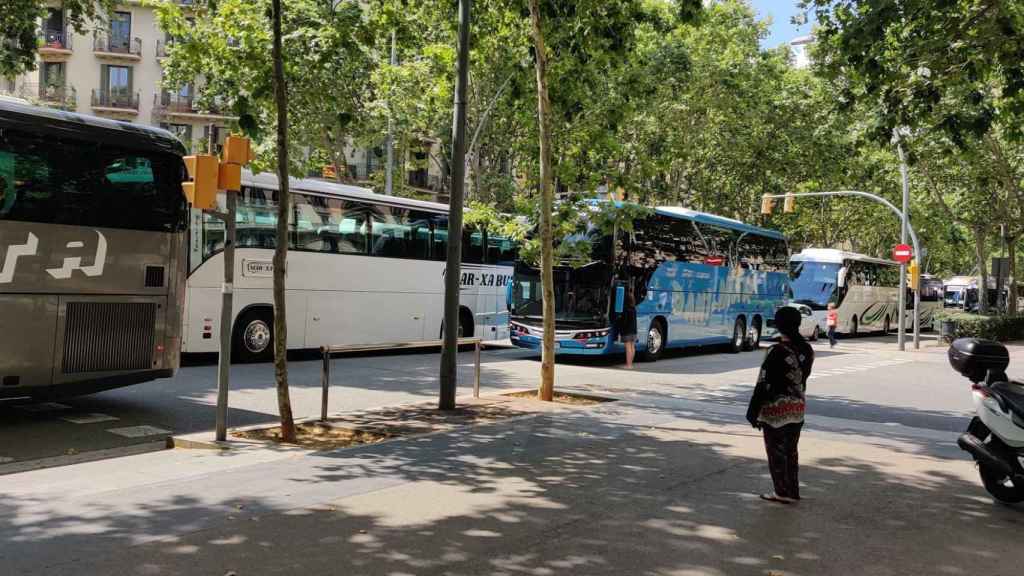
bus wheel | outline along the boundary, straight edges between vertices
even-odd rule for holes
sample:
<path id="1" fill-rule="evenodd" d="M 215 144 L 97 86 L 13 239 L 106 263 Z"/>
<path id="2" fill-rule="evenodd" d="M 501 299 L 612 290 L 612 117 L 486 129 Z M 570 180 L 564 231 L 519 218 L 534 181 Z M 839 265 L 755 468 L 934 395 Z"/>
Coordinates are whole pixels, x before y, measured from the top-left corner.
<path id="1" fill-rule="evenodd" d="M 238 320 L 233 336 L 233 355 L 236 361 L 240 363 L 267 362 L 273 360 L 273 317 L 272 313 L 255 310 L 248 311 Z"/>
<path id="2" fill-rule="evenodd" d="M 746 324 L 743 318 L 737 318 L 734 325 L 734 329 L 732 339 L 730 345 L 730 351 L 733 353 L 739 353 L 744 349 L 745 345 Z"/>
<path id="3" fill-rule="evenodd" d="M 760 348 L 761 328 L 760 319 L 755 319 L 749 332 L 746 345 L 746 350 L 756 350 Z"/>
<path id="4" fill-rule="evenodd" d="M 656 319 L 651 324 L 648 334 L 647 345 L 646 349 L 642 353 L 642 359 L 651 362 L 658 360 L 661 356 L 665 347 L 665 332 L 662 323 Z"/>

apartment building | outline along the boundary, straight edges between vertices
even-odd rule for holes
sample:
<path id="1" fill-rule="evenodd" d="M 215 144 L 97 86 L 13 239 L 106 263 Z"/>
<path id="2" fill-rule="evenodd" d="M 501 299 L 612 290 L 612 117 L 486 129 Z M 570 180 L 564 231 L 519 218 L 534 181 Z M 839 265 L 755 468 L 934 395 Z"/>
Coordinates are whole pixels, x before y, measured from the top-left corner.
<path id="1" fill-rule="evenodd" d="M 161 63 L 170 39 L 159 27 L 153 9 L 135 2 L 129 2 L 119 6 L 109 14 L 107 30 L 76 34 L 67 26 L 63 9 L 57 4 L 50 8 L 41 25 L 37 70 L 0 82 L 0 92 L 25 99 L 40 105 L 131 122 L 160 126 L 175 133 L 191 151 L 208 142 L 211 136 L 216 144 L 222 143 L 229 124 L 236 119 L 217 109 L 199 109 L 195 85 L 184 86 L 177 90 L 161 89 L 162 68 Z"/>

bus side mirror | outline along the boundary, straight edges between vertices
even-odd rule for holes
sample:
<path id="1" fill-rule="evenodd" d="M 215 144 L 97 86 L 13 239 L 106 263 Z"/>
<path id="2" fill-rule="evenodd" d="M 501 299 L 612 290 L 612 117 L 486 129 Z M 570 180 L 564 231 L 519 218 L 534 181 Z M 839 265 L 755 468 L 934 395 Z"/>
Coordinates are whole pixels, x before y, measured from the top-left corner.
<path id="1" fill-rule="evenodd" d="M 846 278 L 848 271 L 847 267 L 844 266 L 839 269 L 837 276 L 837 287 L 841 288 L 845 287 L 846 283 Z"/>
<path id="2" fill-rule="evenodd" d="M 509 312 L 511 312 L 513 307 L 512 301 L 513 299 L 513 281 L 509 280 L 506 287 L 506 307 Z"/>
<path id="3" fill-rule="evenodd" d="M 625 287 L 621 285 L 617 285 L 615 291 L 615 308 L 614 306 L 615 313 L 620 314 L 622 313 L 624 309 Z"/>

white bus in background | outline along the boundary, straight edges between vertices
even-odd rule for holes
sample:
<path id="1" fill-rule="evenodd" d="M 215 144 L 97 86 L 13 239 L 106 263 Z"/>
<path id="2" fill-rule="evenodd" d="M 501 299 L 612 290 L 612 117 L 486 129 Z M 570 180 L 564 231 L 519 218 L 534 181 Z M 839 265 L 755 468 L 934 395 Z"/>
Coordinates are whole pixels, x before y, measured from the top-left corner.
<path id="1" fill-rule="evenodd" d="M 375 194 L 366 189 L 318 180 L 292 180 L 290 186 L 292 202 L 287 275 L 288 344 L 290 349 L 316 348 L 322 345 L 366 344 L 440 338 L 442 329 L 445 262 L 448 233 L 447 205 Z M 271 174 L 244 174 L 238 205 L 232 358 L 242 362 L 271 360 L 273 352 L 272 260 L 276 237 L 278 180 Z M 508 337 L 506 286 L 511 277 L 518 248 L 512 241 L 478 232 L 463 233 L 463 250 L 460 328 L 463 335 L 498 341 Z M 219 340 L 224 228 L 221 221 L 193 209 L 191 216 L 189 257 L 183 349 L 186 353 L 217 352 Z"/>
<path id="2" fill-rule="evenodd" d="M 854 335 L 872 331 L 890 331 L 898 327 L 899 277 L 899 265 L 895 262 L 846 251 L 831 249 L 808 248 L 790 257 L 792 300 L 810 307 L 821 325 L 825 325 L 824 317 L 829 303 L 835 303 L 838 314 L 837 332 Z M 923 296 L 919 317 L 922 329 L 931 328 L 935 311 L 942 307 L 937 291 L 933 290 L 935 298 Z M 908 311 L 905 326 L 912 329 L 913 298 L 907 298 Z"/>

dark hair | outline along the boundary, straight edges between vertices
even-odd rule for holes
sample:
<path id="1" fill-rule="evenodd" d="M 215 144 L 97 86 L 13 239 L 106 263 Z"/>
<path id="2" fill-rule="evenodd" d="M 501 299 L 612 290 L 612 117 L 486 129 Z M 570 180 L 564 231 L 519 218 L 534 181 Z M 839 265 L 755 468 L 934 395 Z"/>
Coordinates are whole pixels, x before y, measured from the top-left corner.
<path id="1" fill-rule="evenodd" d="M 780 308 L 776 311 L 774 319 L 776 328 L 780 333 L 795 342 L 804 342 L 805 340 L 799 332 L 799 328 L 801 321 L 801 316 L 798 310 L 789 306 L 785 306 Z"/>

